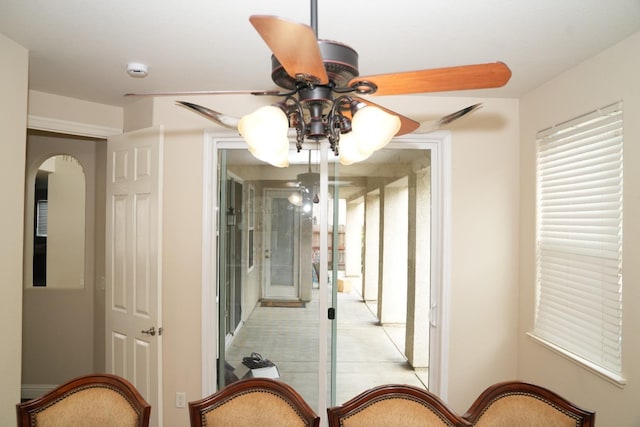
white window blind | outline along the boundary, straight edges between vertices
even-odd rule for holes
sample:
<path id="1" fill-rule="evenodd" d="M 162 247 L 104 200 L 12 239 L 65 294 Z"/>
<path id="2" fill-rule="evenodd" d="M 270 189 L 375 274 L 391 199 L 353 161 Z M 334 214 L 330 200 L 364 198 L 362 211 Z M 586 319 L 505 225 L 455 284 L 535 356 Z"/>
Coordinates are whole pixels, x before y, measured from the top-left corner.
<path id="1" fill-rule="evenodd" d="M 623 146 L 622 103 L 619 102 L 537 133 L 537 302 L 534 335 L 579 359 L 620 377 L 622 366 L 622 228 Z"/>

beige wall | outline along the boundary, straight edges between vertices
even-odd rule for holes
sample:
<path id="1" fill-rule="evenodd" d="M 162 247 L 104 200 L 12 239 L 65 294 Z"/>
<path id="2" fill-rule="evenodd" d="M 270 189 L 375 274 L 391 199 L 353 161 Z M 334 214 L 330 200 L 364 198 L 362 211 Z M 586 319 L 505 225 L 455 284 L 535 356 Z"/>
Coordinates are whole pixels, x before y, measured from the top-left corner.
<path id="1" fill-rule="evenodd" d="M 29 90 L 28 111 L 31 126 L 33 123 L 40 124 L 38 119 L 45 118 L 48 126 L 54 126 L 58 124 L 68 131 L 69 125 L 78 124 L 79 135 L 95 135 L 94 130 L 115 133 L 119 133 L 123 127 L 123 108 L 96 103 L 68 97 L 31 90 Z M 50 128 L 44 130 L 54 130 Z"/>
<path id="2" fill-rule="evenodd" d="M 187 402 L 201 398 L 201 378 L 202 354 L 201 343 L 202 269 L 202 224 L 203 158 L 204 136 L 201 119 L 181 108 L 168 99 L 156 99 L 153 106 L 153 124 L 161 124 L 165 126 L 164 148 L 162 246 L 163 255 L 162 322 L 164 330 L 163 337 L 163 421 L 165 426 L 188 426 L 188 411 L 184 408 L 175 408 L 175 392 L 180 391 L 186 392 Z"/>
<path id="3" fill-rule="evenodd" d="M 84 272 L 85 250 L 85 200 L 86 188 L 85 172 L 79 162 L 68 161 L 65 156 L 55 156 L 55 171 L 49 174 L 48 181 L 47 196 L 48 204 L 47 257 L 46 261 L 47 271 L 47 287 L 83 288 L 85 284 Z M 25 210 L 30 209 L 25 205 Z"/>
<path id="4" fill-rule="evenodd" d="M 2 188 L 2 204 L 4 208 L 0 210 L 0 299 L 0 335 L 3 341 L 0 352 L 0 376 L 2 383 L 0 390 L 0 425 L 15 425 L 15 404 L 19 402 L 20 395 L 21 349 L 22 324 L 21 319 L 22 295 L 22 247 L 23 231 L 24 179 L 26 136 L 28 56 L 28 51 L 0 34 L 0 114 L 0 182 L 12 184 Z"/>
<path id="5" fill-rule="evenodd" d="M 449 401 L 456 410 L 464 412 L 479 393 L 490 384 L 516 376 L 517 325 L 518 321 L 517 301 L 518 255 L 518 155 L 519 104 L 515 99 L 483 99 L 483 108 L 452 128 L 452 182 L 451 327 L 449 356 Z"/>
<path id="6" fill-rule="evenodd" d="M 637 329 L 640 324 L 640 265 L 637 261 L 640 256 L 640 109 L 640 80 L 637 73 L 640 68 L 640 32 L 628 39 L 566 72 L 523 97 L 521 101 L 521 175 L 520 314 L 518 357 L 519 374 L 521 378 L 548 386 L 578 404 L 597 412 L 597 423 L 602 426 L 633 427 L 640 425 L 640 336 Z M 619 387 L 532 341 L 526 334 L 533 329 L 535 296 L 535 240 L 535 168 L 535 136 L 537 131 L 617 101 L 624 100 L 624 157 L 623 266 L 624 270 L 623 285 L 623 374 L 627 381 L 625 387 Z"/>

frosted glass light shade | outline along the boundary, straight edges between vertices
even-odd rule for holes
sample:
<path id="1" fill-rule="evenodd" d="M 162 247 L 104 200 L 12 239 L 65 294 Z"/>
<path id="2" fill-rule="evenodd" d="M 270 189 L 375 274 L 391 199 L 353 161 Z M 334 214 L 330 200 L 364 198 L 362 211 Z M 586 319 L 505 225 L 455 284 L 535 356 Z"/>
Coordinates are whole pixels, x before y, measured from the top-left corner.
<path id="1" fill-rule="evenodd" d="M 252 113 L 242 117 L 238 124 L 238 131 L 248 144 L 248 148 L 252 155 L 260 160 L 265 161 L 277 167 L 285 167 L 289 166 L 288 157 L 289 144 L 288 135 L 289 123 L 286 115 L 280 108 L 273 106 L 264 106 Z"/>
<path id="2" fill-rule="evenodd" d="M 358 150 L 365 154 L 370 154 L 384 147 L 400 129 L 401 123 L 399 117 L 388 113 L 379 108 L 372 106 L 368 106 L 359 110 L 354 114 L 352 122 L 352 133 L 357 136 L 358 143 Z"/>
<path id="3" fill-rule="evenodd" d="M 343 165 L 350 165 L 367 159 L 373 152 L 363 153 L 359 148 L 360 142 L 357 136 L 352 132 L 340 135 L 339 148 L 339 162 Z"/>
<path id="4" fill-rule="evenodd" d="M 289 167 L 288 154 L 288 142 L 286 147 L 275 150 L 276 149 L 270 150 L 265 149 L 259 150 L 254 150 L 250 145 L 247 150 L 255 157 L 259 160 L 266 162 L 274 166 L 279 167 Z"/>

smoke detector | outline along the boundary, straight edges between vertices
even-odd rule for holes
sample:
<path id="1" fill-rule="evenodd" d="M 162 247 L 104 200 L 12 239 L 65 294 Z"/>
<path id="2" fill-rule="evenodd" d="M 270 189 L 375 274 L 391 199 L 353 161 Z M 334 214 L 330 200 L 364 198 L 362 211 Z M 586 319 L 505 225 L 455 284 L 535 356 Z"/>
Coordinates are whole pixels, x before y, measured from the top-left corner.
<path id="1" fill-rule="evenodd" d="M 148 66 L 145 64 L 134 62 L 127 64 L 127 72 L 131 77 L 140 78 L 146 77 L 148 73 Z"/>

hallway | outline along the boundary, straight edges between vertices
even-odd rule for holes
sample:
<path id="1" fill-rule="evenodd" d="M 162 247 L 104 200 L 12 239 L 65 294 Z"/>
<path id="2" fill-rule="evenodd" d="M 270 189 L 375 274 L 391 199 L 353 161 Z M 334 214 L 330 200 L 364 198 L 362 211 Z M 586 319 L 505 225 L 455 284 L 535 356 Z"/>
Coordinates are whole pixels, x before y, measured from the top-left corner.
<path id="1" fill-rule="evenodd" d="M 342 403 L 363 391 L 376 385 L 391 383 L 410 384 L 424 388 L 427 383 L 427 370 L 414 371 L 408 364 L 400 349 L 404 348 L 404 337 L 405 329 L 403 325 L 380 326 L 374 314 L 376 305 L 365 304 L 354 289 L 347 293 L 338 292 L 337 327 L 337 376 L 336 403 Z M 257 352 L 277 365 L 281 380 L 291 385 L 300 392 L 312 407 L 317 407 L 318 379 L 318 291 L 314 290 L 313 300 L 303 308 L 264 307 L 256 306 L 248 320 L 227 347 L 227 361 L 234 367 L 239 366 L 243 357 Z"/>

